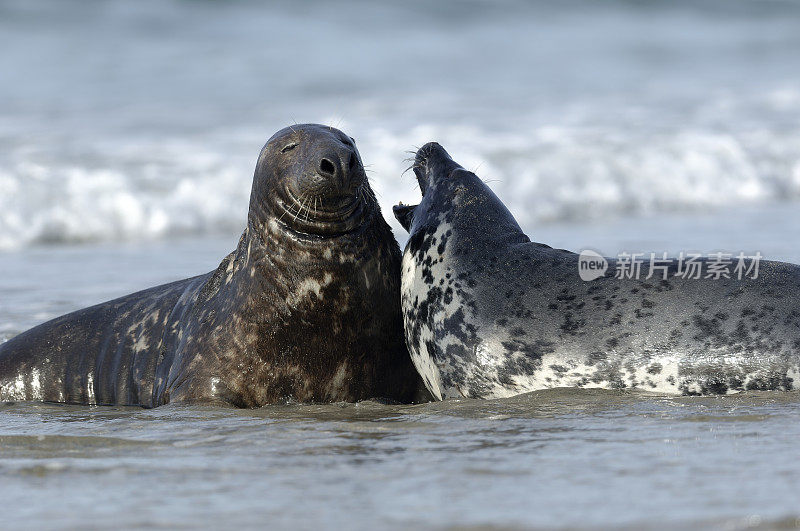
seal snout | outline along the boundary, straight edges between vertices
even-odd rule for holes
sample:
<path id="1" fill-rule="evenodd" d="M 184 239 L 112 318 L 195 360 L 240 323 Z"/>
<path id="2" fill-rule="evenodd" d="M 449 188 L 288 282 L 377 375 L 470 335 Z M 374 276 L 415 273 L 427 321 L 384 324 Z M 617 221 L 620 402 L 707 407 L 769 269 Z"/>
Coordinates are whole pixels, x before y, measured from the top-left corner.
<path id="1" fill-rule="evenodd" d="M 339 146 L 330 146 L 322 149 L 317 166 L 317 173 L 339 191 L 344 192 L 350 191 L 354 186 L 358 184 L 358 178 L 361 174 L 359 161 L 354 149 L 346 144 Z"/>
<path id="2" fill-rule="evenodd" d="M 429 142 L 417 150 L 412 168 L 417 179 L 423 198 L 430 188 L 440 178 L 449 176 L 454 169 L 462 167 L 453 160 L 445 149 L 438 142 Z M 419 205 L 405 205 L 401 203 L 393 207 L 393 214 L 402 226 L 410 233 L 416 211 Z"/>
<path id="3" fill-rule="evenodd" d="M 413 168 L 416 176 L 423 196 L 434 182 L 434 180 L 447 175 L 454 169 L 461 167 L 451 157 L 447 151 L 438 142 L 429 142 L 423 146 L 417 151 Z"/>

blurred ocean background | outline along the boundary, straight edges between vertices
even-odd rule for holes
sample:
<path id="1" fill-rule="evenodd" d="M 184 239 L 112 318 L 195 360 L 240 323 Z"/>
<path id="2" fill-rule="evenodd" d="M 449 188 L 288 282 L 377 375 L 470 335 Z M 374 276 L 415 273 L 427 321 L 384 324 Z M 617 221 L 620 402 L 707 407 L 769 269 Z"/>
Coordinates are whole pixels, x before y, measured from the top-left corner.
<path id="1" fill-rule="evenodd" d="M 746 205 L 800 200 L 800 5 L 794 1 L 525 1 L 287 2 L 2 0 L 0 12 L 0 248 L 11 249 L 40 244 L 153 239 L 186 235 L 235 234 L 243 227 L 253 168 L 260 147 L 273 132 L 296 121 L 336 125 L 355 137 L 387 215 L 393 202 L 416 199 L 412 174 L 401 177 L 408 151 L 435 138 L 466 167 L 479 171 L 532 233 L 543 223 L 669 212 L 700 212 Z"/>
<path id="2" fill-rule="evenodd" d="M 57 315 L 145 287 L 209 271 L 233 248 L 244 225 L 255 157 L 273 132 L 296 121 L 331 124 L 354 136 L 386 215 L 402 245 L 406 234 L 391 217 L 390 205 L 420 199 L 406 153 L 432 139 L 441 142 L 458 161 L 487 180 L 534 240 L 575 250 L 589 247 L 613 256 L 622 251 L 760 252 L 767 258 L 800 262 L 800 2 L 787 0 L 360 1 L 0 0 L 0 341 Z M 168 406 L 155 411 L 0 404 L 0 499 L 4 499 L 3 522 L 12 527 L 77 527 L 87 521 L 118 526 L 385 527 L 429 526 L 768 528 L 798 526 L 800 399 L 797 394 L 694 400 L 612 393 L 551 392 L 495 403 L 464 401 L 424 406 L 284 406 L 239 413 Z"/>

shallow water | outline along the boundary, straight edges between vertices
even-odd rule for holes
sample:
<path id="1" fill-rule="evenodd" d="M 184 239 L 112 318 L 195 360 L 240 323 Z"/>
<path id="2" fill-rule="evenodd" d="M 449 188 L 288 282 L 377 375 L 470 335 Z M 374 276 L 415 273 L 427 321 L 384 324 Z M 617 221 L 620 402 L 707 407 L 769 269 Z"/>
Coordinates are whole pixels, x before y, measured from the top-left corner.
<path id="1" fill-rule="evenodd" d="M 365 2 L 361 0 L 289 2 L 174 0 L 0 0 L 0 331 L 0 341 L 57 315 L 154 285 L 209 271 L 233 248 L 244 225 L 255 155 L 272 132 L 297 120 L 335 124 L 355 137 L 386 216 L 392 203 L 419 199 L 405 151 L 437 139 L 466 167 L 484 177 L 534 240 L 577 251 L 587 247 L 612 256 L 620 252 L 761 252 L 764 258 L 800 262 L 800 3 L 785 0 L 565 1 Z M 171 405 L 153 410 L 32 404 L 0 405 L 0 523 L 7 528 L 148 527 L 410 528 L 788 528 L 800 526 L 800 465 L 797 458 L 800 394 L 751 393 L 719 398 L 671 398 L 632 392 L 553 390 L 500 401 L 454 401 L 414 406 L 376 404 L 277 405 L 250 412 Z M 400 241 L 406 237 L 397 223 L 389 219 Z"/>
<path id="2" fill-rule="evenodd" d="M 385 405 L 376 403 L 317 405 L 283 404 L 250 411 L 171 405 L 155 409 L 62 406 L 29 403 L 0 406 L 0 488 L 5 526 L 34 528 L 81 527 L 87 520 L 99 526 L 148 527 L 188 527 L 375 528 L 529 527 L 562 528 L 733 528 L 800 526 L 800 464 L 796 458 L 800 431 L 800 393 L 749 393 L 717 398 L 674 398 L 641 393 L 592 390 L 553 390 L 497 401 L 458 400 L 414 406 Z M 142 288 L 210 270 L 237 242 L 234 236 L 145 243 L 34 247 L 0 254 L 0 338 L 10 336 L 47 318 Z M 679 215 L 611 220 L 585 227 L 572 224 L 547 225 L 529 230 L 539 241 L 575 250 L 590 247 L 614 254 L 622 250 L 760 250 L 766 257 L 800 262 L 797 225 L 785 223 L 795 209 L 779 206 L 688 217 Z"/>
<path id="3" fill-rule="evenodd" d="M 800 432 L 800 394 L 749 393 L 725 398 L 668 398 L 640 393 L 591 390 L 550 390 L 498 401 L 457 400 L 413 406 L 397 406 L 375 403 L 316 405 L 275 405 L 252 411 L 167 406 L 153 410 L 26 404 L 0 406 L 0 473 L 5 527 L 77 527 L 89 521 L 94 525 L 122 527 L 206 527 L 375 528 L 533 527 L 642 528 L 708 527 L 732 529 L 797 525 L 800 521 L 800 464 L 795 458 Z"/>

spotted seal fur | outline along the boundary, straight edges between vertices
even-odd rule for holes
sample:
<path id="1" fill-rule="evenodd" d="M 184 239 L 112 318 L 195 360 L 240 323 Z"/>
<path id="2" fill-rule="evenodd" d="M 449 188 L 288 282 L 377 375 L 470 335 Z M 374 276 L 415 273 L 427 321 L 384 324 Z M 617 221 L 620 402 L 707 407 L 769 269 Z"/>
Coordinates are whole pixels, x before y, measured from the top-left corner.
<path id="1" fill-rule="evenodd" d="M 400 250 L 374 198 L 353 140 L 337 129 L 309 124 L 290 127 L 277 132 L 262 149 L 256 166 L 246 227 L 237 247 L 213 272 L 140 292 L 60 317 L 20 334 L 0 346 L 0 400 L 40 400 L 84 404 L 116 404 L 152 407 L 175 401 L 210 401 L 252 408 L 287 398 L 302 401 L 351 401 L 379 397 L 406 402 L 414 396 L 419 380 L 404 345 L 399 300 Z"/>
<path id="2" fill-rule="evenodd" d="M 745 390 L 788 390 L 800 388 L 800 266 L 762 260 L 757 278 L 685 278 L 676 276 L 681 265 L 676 258 L 666 264 L 667 273 L 649 276 L 649 265 L 644 265 L 640 278 L 616 279 L 617 261 L 608 259 L 609 271 L 590 283 L 579 277 L 579 255 L 530 241 L 500 199 L 474 174 L 463 169 L 437 143 L 427 144 L 417 152 L 414 168 L 423 197 L 418 206 L 396 206 L 393 213 L 410 234 L 403 256 L 401 296 L 406 338 L 415 365 L 435 398 L 459 397 L 496 398 L 551 387 L 631 388 L 678 394 L 722 394 Z"/>

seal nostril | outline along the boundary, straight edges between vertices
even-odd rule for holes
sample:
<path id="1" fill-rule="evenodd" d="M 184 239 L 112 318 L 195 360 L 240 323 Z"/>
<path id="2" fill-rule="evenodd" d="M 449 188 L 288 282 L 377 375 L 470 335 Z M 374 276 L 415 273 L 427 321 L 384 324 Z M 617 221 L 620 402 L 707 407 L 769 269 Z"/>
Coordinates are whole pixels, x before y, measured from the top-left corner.
<path id="1" fill-rule="evenodd" d="M 349 159 L 348 167 L 352 170 L 356 166 L 357 162 L 357 161 L 356 157 L 354 153 L 351 153 Z"/>
<path id="2" fill-rule="evenodd" d="M 323 174 L 330 175 L 335 175 L 335 167 L 333 163 L 329 160 L 325 158 L 323 158 L 320 163 L 320 170 Z"/>

